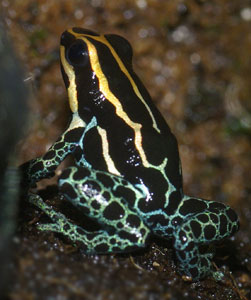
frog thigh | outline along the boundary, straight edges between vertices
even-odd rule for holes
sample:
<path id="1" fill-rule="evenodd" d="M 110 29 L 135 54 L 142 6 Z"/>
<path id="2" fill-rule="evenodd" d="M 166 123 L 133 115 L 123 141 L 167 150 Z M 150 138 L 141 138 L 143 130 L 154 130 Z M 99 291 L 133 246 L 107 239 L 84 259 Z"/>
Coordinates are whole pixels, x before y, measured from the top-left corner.
<path id="1" fill-rule="evenodd" d="M 84 167 L 70 167 L 63 172 L 59 179 L 59 188 L 61 193 L 76 207 L 86 215 L 94 219 L 106 229 L 110 232 L 113 232 L 110 237 L 104 230 L 103 233 L 103 237 L 105 240 L 105 234 L 109 236 L 109 239 L 115 238 L 116 240 L 114 248 L 109 246 L 108 252 L 128 251 L 137 247 L 144 247 L 150 231 L 137 214 L 128 205 L 125 197 L 116 194 L 116 189 L 123 187 L 130 190 L 131 184 L 119 177 L 106 172 L 94 170 Z"/>
<path id="2" fill-rule="evenodd" d="M 213 267 L 211 261 L 213 254 L 213 248 L 209 244 L 228 237 L 238 230 L 239 224 L 238 218 L 235 212 L 229 206 L 213 201 L 206 201 L 201 199 L 191 198 L 185 195 L 183 203 L 188 204 L 186 201 L 192 201 L 195 205 L 200 203 L 206 206 L 206 210 L 196 213 L 187 215 L 181 225 L 177 227 L 174 233 L 174 246 L 176 250 L 177 257 L 179 261 L 181 272 L 186 274 L 188 276 L 193 278 L 193 280 L 197 280 L 211 274 L 216 280 L 220 280 L 223 275 L 221 272 L 217 272 Z M 201 249 L 200 245 L 207 245 L 207 249 Z M 185 212 L 180 208 L 179 213 Z M 199 201 L 196 203 L 193 201 Z"/>

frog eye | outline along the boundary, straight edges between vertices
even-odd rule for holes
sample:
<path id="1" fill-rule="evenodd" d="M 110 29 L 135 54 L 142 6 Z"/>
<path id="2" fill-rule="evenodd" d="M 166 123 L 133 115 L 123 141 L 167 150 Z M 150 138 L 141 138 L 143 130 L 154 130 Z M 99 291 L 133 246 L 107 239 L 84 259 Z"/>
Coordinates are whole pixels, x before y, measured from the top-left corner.
<path id="1" fill-rule="evenodd" d="M 87 64 L 88 60 L 88 53 L 86 45 L 83 41 L 78 40 L 69 47 L 66 54 L 66 58 L 67 60 L 71 65 L 84 66 Z"/>

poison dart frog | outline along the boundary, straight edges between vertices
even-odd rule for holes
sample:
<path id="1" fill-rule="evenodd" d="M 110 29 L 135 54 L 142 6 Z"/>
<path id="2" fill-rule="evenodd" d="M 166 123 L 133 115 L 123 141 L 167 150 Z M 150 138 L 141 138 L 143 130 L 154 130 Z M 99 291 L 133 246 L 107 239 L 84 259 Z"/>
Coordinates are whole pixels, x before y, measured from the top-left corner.
<path id="1" fill-rule="evenodd" d="M 206 200 L 185 195 L 182 188 L 182 171 L 176 139 L 163 117 L 153 103 L 150 96 L 132 68 L 132 48 L 128 41 L 120 36 L 112 34 L 102 35 L 86 29 L 72 28 L 63 33 L 61 37 L 60 53 L 62 74 L 68 95 L 71 114 L 71 119 L 67 128 L 44 156 L 28 161 L 20 167 L 25 181 L 29 187 L 43 178 L 52 177 L 59 164 L 71 153 L 75 161 L 75 165 L 64 170 L 58 180 L 59 192 L 84 214 L 98 222 L 101 229 L 94 231 L 89 231 L 74 223 L 45 203 L 38 195 L 30 194 L 28 200 L 51 218 L 52 223 L 39 225 L 40 230 L 61 233 L 74 242 L 79 241 L 86 253 L 106 253 L 129 252 L 148 245 L 150 236 L 156 236 L 172 240 L 178 263 L 180 273 L 191 280 L 196 281 L 206 276 L 212 276 L 217 280 L 221 280 L 224 274 L 212 265 L 213 251 L 211 245 L 234 234 L 238 230 L 239 222 L 236 213 L 228 206 L 222 203 Z"/>

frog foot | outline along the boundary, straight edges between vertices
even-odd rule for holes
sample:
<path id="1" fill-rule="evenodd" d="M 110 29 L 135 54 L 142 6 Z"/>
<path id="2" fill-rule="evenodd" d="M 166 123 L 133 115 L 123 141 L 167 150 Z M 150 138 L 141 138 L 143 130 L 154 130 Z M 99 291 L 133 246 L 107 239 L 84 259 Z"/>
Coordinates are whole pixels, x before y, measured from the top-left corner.
<path id="1" fill-rule="evenodd" d="M 174 246 L 179 263 L 181 272 L 195 281 L 210 275 L 214 277 L 217 281 L 222 279 L 224 275 L 213 266 L 212 261 L 214 254 L 214 243 L 232 235 L 238 230 L 239 224 L 238 218 L 235 212 L 231 208 L 224 204 L 213 201 L 207 201 L 200 199 L 193 199 L 192 201 L 199 206 L 199 203 L 207 208 L 198 213 L 191 213 L 186 215 L 182 223 L 176 229 L 174 233 L 175 240 L 174 241 Z M 183 209 L 186 205 L 186 201 L 188 202 L 192 200 L 188 196 L 184 196 Z"/>

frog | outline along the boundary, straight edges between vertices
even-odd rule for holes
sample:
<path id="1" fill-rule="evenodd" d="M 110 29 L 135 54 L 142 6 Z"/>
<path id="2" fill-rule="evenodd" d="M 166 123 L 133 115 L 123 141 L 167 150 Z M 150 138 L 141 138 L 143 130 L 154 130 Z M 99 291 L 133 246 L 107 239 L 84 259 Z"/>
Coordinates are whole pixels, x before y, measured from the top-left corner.
<path id="1" fill-rule="evenodd" d="M 100 34 L 88 29 L 74 27 L 67 30 L 61 35 L 60 50 L 60 60 L 62 75 L 68 96 L 70 111 L 70 119 L 67 128 L 43 156 L 32 159 L 20 166 L 24 185 L 29 189 L 42 179 L 53 177 L 57 168 L 68 155 L 73 156 L 74 164 L 62 171 L 58 178 L 58 187 L 60 195 L 74 206 L 83 215 L 95 221 L 99 226 L 98 230 L 91 231 L 73 222 L 61 212 L 50 206 L 37 194 L 29 192 L 27 197 L 28 201 L 48 216 L 52 222 L 38 225 L 38 230 L 60 233 L 74 243 L 80 243 L 85 254 L 131 253 L 148 246 L 153 236 L 172 242 L 179 272 L 184 277 L 194 282 L 211 275 L 216 280 L 222 280 L 224 274 L 214 266 L 213 261 L 215 244 L 233 235 L 240 228 L 237 213 L 225 203 L 185 195 L 183 191 L 182 169 L 177 140 L 143 84 L 134 71 L 132 64 L 133 51 L 129 42 L 121 36 L 114 34 Z"/>

